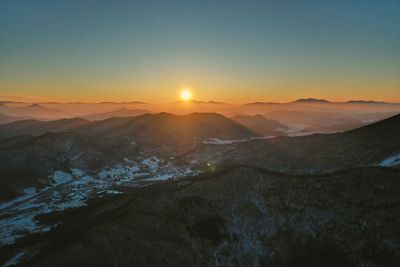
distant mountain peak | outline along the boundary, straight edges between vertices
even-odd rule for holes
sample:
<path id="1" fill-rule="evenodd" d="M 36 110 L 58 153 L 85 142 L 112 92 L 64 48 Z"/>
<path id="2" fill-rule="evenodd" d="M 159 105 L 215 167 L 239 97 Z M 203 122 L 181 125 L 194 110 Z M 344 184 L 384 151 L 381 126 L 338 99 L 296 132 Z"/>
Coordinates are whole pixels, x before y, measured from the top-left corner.
<path id="1" fill-rule="evenodd" d="M 41 105 L 37 104 L 33 104 L 26 106 L 27 107 L 43 107 Z"/>
<path id="2" fill-rule="evenodd" d="M 148 104 L 148 103 L 140 101 L 127 101 L 129 102 L 125 101 L 121 102 L 105 101 L 101 101 L 103 102 L 99 102 L 96 104 L 142 104 L 140 105 Z"/>
<path id="3" fill-rule="evenodd" d="M 22 107 L 17 108 L 17 109 L 22 110 L 39 111 L 55 111 L 57 110 L 49 107 L 48 107 L 35 103 L 33 104 L 32 104 Z"/>
<path id="4" fill-rule="evenodd" d="M 290 102 L 291 103 L 332 103 L 329 101 L 324 99 L 310 98 L 304 98 L 300 99 Z"/>
<path id="5" fill-rule="evenodd" d="M 271 102 L 264 102 L 259 101 L 255 102 L 251 102 L 243 105 L 274 105 L 279 104 L 281 103 Z"/>
<path id="6" fill-rule="evenodd" d="M 391 104 L 391 103 L 380 101 L 364 100 L 351 100 L 344 103 L 351 104 Z"/>
<path id="7" fill-rule="evenodd" d="M 203 103 L 214 104 L 225 105 L 226 103 L 218 101 L 208 101 Z"/>

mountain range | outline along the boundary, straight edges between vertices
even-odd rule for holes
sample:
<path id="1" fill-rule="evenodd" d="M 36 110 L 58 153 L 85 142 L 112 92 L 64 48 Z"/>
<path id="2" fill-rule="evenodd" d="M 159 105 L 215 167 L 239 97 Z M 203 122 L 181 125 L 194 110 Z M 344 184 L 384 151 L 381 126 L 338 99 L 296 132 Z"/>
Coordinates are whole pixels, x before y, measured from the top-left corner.
<path id="1" fill-rule="evenodd" d="M 280 137 L 276 138 L 234 143 L 228 146 L 204 145 L 183 156 L 180 160 L 202 162 L 203 166 L 208 162 L 213 162 L 213 165 L 225 164 L 244 164 L 262 167 L 277 171 L 311 173 L 318 173 L 350 168 L 360 166 L 364 166 L 377 165 L 386 159 L 396 155 L 400 155 L 400 141 L 398 137 L 400 134 L 400 114 L 373 124 L 342 133 L 328 134 L 316 134 L 304 136 L 292 137 Z M 216 156 L 215 150 L 223 151 Z"/>
<path id="2" fill-rule="evenodd" d="M 129 109 L 124 108 L 115 110 L 112 111 L 96 113 L 82 117 L 85 119 L 90 120 L 102 120 L 114 117 L 132 117 L 142 115 L 147 113 L 151 113 L 147 110 L 141 109 Z"/>
<path id="3" fill-rule="evenodd" d="M 271 118 L 284 119 L 288 111 L 259 115 L 236 115 L 230 118 L 214 113 L 194 113 L 186 115 L 175 115 L 167 113 L 145 114 L 133 117 L 116 117 L 95 121 L 79 118 L 48 121 L 26 120 L 0 125 L 0 251 L 0 263 L 6 265 L 17 257 L 19 263 L 25 266 L 126 266 L 132 265 L 161 266 L 361 266 L 394 266 L 400 259 L 400 235 L 397 230 L 400 222 L 397 215 L 400 210 L 400 138 L 400 114 L 352 130 L 327 134 L 312 134 L 304 136 L 288 136 L 292 127 Z M 305 114 L 298 112 L 288 117 L 305 121 L 302 115 L 320 123 L 337 115 L 325 112 Z M 287 118 L 287 124 L 295 124 Z"/>
<path id="4" fill-rule="evenodd" d="M 40 185 L 40 180 L 56 170 L 68 170 L 77 167 L 88 172 L 95 172 L 105 166 L 110 166 L 126 158 L 134 158 L 142 153 L 164 157 L 177 157 L 173 160 L 178 164 L 193 162 L 200 170 L 208 169 L 207 164 L 211 162 L 214 168 L 231 164 L 243 164 L 268 168 L 272 170 L 290 172 L 317 173 L 359 166 L 366 166 L 376 164 L 394 155 L 399 154 L 400 115 L 348 132 L 325 135 L 321 134 L 296 137 L 285 137 L 286 126 L 260 116 L 237 116 L 232 120 L 218 114 L 204 114 L 196 113 L 183 116 L 163 113 L 159 114 L 147 114 L 135 117 L 113 118 L 101 121 L 90 121 L 82 119 L 65 119 L 53 121 L 44 121 L 28 120 L 15 122 L 0 126 L 0 133 L 4 136 L 0 141 L 0 171 L 3 175 L 3 196 L 7 198 L 18 195 L 24 187 Z M 260 139 L 265 136 L 283 136 L 278 138 Z M 71 160 L 81 153 L 80 160 Z M 207 140 L 217 140 L 207 145 Z"/>
<path id="5" fill-rule="evenodd" d="M 19 121 L 0 126 L 0 132 L 3 138 L 0 142 L 0 172 L 2 176 L 2 199 L 8 199 L 21 193 L 22 189 L 30 186 L 41 187 L 46 185 L 46 178 L 56 170 L 66 170 L 77 168 L 84 170 L 88 173 L 97 171 L 106 166 L 112 166 L 118 162 L 123 162 L 125 158 L 134 159 L 140 152 L 153 155 L 161 155 L 165 157 L 170 157 L 191 149 L 197 145 L 211 138 L 222 139 L 249 139 L 260 135 L 236 122 L 218 114 L 204 114 L 196 113 L 183 116 L 162 113 L 160 114 L 147 114 L 135 117 L 113 118 L 101 121 L 90 121 L 82 119 L 64 119 L 52 121 L 41 121 L 31 120 Z M 75 157 L 79 156 L 79 160 Z"/>
<path id="6" fill-rule="evenodd" d="M 37 136 L 49 132 L 72 132 L 89 135 L 97 135 L 107 137 L 113 137 L 130 136 L 136 138 L 139 143 L 143 143 L 181 147 L 182 146 L 191 146 L 204 141 L 210 138 L 227 139 L 240 139 L 260 136 L 238 123 L 216 113 L 194 113 L 187 115 L 175 115 L 167 113 L 160 113 L 158 114 L 146 114 L 134 117 L 117 117 L 99 121 L 90 121 L 78 118 L 72 119 L 64 119 L 52 121 L 41 121 L 31 120 L 19 121 L 0 126 L 0 137 L 9 137 L 21 135 L 28 133 Z"/>
<path id="7" fill-rule="evenodd" d="M 323 99 L 311 98 L 304 98 L 284 103 L 270 102 L 255 102 L 244 104 L 233 104 L 216 101 L 205 101 L 197 100 L 183 101 L 181 100 L 170 103 L 153 104 L 135 101 L 131 102 L 113 102 L 85 103 L 81 102 L 67 103 L 48 102 L 30 103 L 6 101 L 0 101 L 0 113 L 4 115 L 23 118 L 27 116 L 42 120 L 45 119 L 55 119 L 81 117 L 91 120 L 98 120 L 110 118 L 115 116 L 119 117 L 124 116 L 134 116 L 146 113 L 158 113 L 166 111 L 176 114 L 187 114 L 195 112 L 218 113 L 225 115 L 232 113 L 241 113 L 244 115 L 250 115 L 265 114 L 272 111 L 284 110 L 289 111 L 307 111 L 330 112 L 341 113 L 350 115 L 384 112 L 400 112 L 400 104 L 377 101 L 352 100 L 344 102 L 335 102 Z"/>

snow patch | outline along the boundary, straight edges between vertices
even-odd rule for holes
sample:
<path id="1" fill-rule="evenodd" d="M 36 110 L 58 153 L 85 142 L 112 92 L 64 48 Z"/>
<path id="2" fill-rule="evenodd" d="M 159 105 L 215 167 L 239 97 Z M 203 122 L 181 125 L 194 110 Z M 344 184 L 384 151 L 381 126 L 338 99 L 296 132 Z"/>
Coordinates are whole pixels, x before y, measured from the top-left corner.
<path id="1" fill-rule="evenodd" d="M 20 238 L 32 233 L 46 232 L 58 225 L 58 223 L 48 224 L 42 224 L 35 220 L 37 215 L 46 214 L 71 208 L 76 208 L 86 206 L 89 199 L 109 195 L 123 194 L 123 192 L 115 190 L 115 186 L 125 186 L 142 187 L 153 183 L 190 175 L 195 175 L 199 172 L 192 171 L 189 167 L 177 167 L 173 163 L 164 161 L 156 157 L 149 157 L 135 163 L 129 160 L 111 167 L 104 168 L 96 174 L 92 176 L 87 174 L 82 170 L 76 168 L 72 169 L 68 172 L 56 170 L 49 178 L 52 184 L 38 191 L 33 187 L 23 189 L 26 194 L 11 201 L 4 203 L 0 203 L 0 214 L 2 214 L 0 221 L 0 244 L 13 244 Z"/>
<path id="2" fill-rule="evenodd" d="M 400 164 L 400 154 L 396 155 L 394 155 L 390 157 L 385 159 L 378 164 L 379 166 L 384 167 L 388 167 L 395 166 Z"/>
<path id="3" fill-rule="evenodd" d="M 54 175 L 53 176 L 53 183 L 56 185 L 62 184 L 68 182 L 70 182 L 72 179 L 72 175 L 59 170 L 60 171 L 55 171 Z"/>
<path id="4" fill-rule="evenodd" d="M 26 194 L 24 195 L 7 202 L 0 203 L 0 210 L 3 209 L 7 208 L 11 206 L 16 205 L 19 203 L 29 199 L 35 196 L 36 194 L 36 188 L 34 187 L 30 187 L 28 188 L 24 188 L 23 191 Z"/>
<path id="5" fill-rule="evenodd" d="M 71 161 L 78 159 L 80 156 L 84 154 L 84 152 L 80 152 L 79 154 L 71 159 Z"/>
<path id="6" fill-rule="evenodd" d="M 203 142 L 204 144 L 223 145 L 231 144 L 236 143 L 245 142 L 255 140 L 270 139 L 276 137 L 274 136 L 263 136 L 261 137 L 255 137 L 243 139 L 230 140 L 224 139 L 224 140 L 216 138 L 210 138 L 207 140 Z"/>
<path id="7" fill-rule="evenodd" d="M 26 195 L 28 195 L 32 196 L 36 194 L 36 188 L 34 187 L 27 187 L 29 188 L 24 188 L 23 191 L 25 194 Z"/>
<path id="8" fill-rule="evenodd" d="M 24 252 L 20 252 L 18 253 L 4 264 L 3 267 L 15 266 L 21 259 L 24 255 L 25 254 Z"/>
<path id="9" fill-rule="evenodd" d="M 149 168 L 149 170 L 153 172 L 157 170 L 158 168 L 159 162 L 160 164 L 160 159 L 159 159 L 156 157 L 152 157 L 147 159 L 146 159 L 142 161 L 142 165 L 143 164 Z"/>
<path id="10" fill-rule="evenodd" d="M 85 176 L 72 182 L 71 185 L 76 186 L 81 186 L 95 181 L 94 180 L 91 176 Z"/>
<path id="11" fill-rule="evenodd" d="M 84 175 L 85 173 L 85 172 L 77 168 L 73 168 L 72 170 L 71 168 L 72 175 L 76 177 L 80 177 Z"/>

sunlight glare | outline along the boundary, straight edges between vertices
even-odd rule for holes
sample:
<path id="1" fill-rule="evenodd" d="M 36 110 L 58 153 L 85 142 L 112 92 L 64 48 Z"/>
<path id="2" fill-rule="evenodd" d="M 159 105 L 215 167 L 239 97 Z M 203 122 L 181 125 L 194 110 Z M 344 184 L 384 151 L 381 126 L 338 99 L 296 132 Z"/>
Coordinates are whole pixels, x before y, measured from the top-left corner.
<path id="1" fill-rule="evenodd" d="M 191 91 L 188 89 L 183 89 L 181 93 L 181 99 L 185 101 L 187 101 L 191 99 L 192 97 Z"/>

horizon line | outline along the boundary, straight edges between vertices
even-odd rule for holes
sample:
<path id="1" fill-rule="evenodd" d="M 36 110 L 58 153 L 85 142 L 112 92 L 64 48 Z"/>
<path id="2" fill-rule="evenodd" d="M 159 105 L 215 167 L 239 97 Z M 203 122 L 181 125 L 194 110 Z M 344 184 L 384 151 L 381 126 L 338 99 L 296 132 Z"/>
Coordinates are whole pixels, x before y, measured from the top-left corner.
<path id="1" fill-rule="evenodd" d="M 391 102 L 379 100 L 363 99 L 351 99 L 340 101 L 332 101 L 327 99 L 313 98 L 312 97 L 306 98 L 301 98 L 295 99 L 291 101 L 285 102 L 257 101 L 241 102 L 229 102 L 210 100 L 200 100 L 194 99 L 186 101 L 182 100 L 176 100 L 171 102 L 153 103 L 138 100 L 136 101 L 72 101 L 17 101 L 5 99 L 3 100 L 1 95 L 0 97 L 0 103 L 8 103 L 35 104 L 123 104 L 130 105 L 128 104 L 147 105 L 162 105 L 181 104 L 188 103 L 203 104 L 226 105 L 262 105 L 297 104 L 358 104 L 400 104 L 400 102 Z"/>

